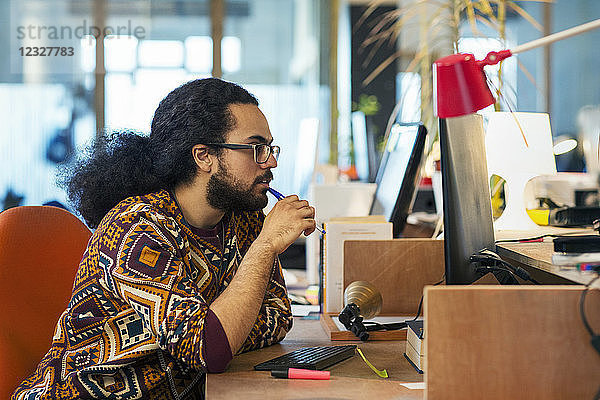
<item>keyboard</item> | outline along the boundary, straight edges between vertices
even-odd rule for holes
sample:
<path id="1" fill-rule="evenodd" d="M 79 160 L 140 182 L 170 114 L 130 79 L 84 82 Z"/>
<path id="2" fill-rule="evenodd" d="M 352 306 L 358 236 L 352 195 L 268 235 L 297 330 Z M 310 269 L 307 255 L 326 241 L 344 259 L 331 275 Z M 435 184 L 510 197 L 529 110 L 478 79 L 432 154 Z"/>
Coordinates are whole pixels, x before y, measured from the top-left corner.
<path id="1" fill-rule="evenodd" d="M 292 368 L 297 368 L 315 370 L 322 370 L 328 367 L 353 356 L 357 346 L 355 345 L 345 345 L 341 346 L 333 346 L 311 347 L 299 349 L 256 365 L 254 367 L 255 370 L 264 371 L 270 371 L 275 369 Z"/>

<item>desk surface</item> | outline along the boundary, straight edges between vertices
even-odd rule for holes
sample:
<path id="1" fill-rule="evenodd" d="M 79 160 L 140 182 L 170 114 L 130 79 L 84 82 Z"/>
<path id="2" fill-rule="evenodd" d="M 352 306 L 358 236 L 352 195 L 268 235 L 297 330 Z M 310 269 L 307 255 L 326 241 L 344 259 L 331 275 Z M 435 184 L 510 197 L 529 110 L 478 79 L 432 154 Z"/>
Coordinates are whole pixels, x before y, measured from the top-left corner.
<path id="1" fill-rule="evenodd" d="M 368 359 L 379 369 L 388 369 L 389 379 L 381 379 L 371 371 L 358 355 L 328 368 L 331 372 L 331 379 L 327 381 L 294 380 L 271 378 L 270 372 L 253 370 L 253 365 L 302 347 L 332 345 L 322 328 L 319 321 L 294 318 L 294 326 L 282 343 L 234 357 L 226 372 L 221 374 L 209 374 L 207 378 L 207 399 L 230 399 L 234 398 L 255 399 L 273 398 L 282 399 L 334 398 L 339 399 L 365 398 L 367 392 L 370 398 L 385 399 L 423 399 L 424 390 L 408 389 L 399 384 L 407 382 L 423 382 L 423 376 L 417 373 L 404 357 L 405 341 L 382 341 L 362 343 L 358 342 L 338 342 L 334 344 L 357 343 Z"/>
<path id="2" fill-rule="evenodd" d="M 497 254 L 505 259 L 509 259 L 528 267 L 530 273 L 537 273 L 545 276 L 538 279 L 541 283 L 554 284 L 586 284 L 595 276 L 591 273 L 582 273 L 573 269 L 561 267 L 552 264 L 552 255 L 554 250 L 552 238 L 544 238 L 544 242 L 520 243 L 501 243 L 497 244 Z M 600 287 L 600 283 L 598 280 L 593 287 Z"/>

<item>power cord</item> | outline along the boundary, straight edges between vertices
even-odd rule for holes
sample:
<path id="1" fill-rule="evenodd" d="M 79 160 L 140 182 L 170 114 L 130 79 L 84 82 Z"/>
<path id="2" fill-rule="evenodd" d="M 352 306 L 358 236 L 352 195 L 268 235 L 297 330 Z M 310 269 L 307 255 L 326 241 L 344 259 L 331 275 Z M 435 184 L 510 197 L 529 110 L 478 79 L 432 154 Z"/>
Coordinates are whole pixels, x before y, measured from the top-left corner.
<path id="1" fill-rule="evenodd" d="M 546 234 L 538 236 L 528 238 L 512 239 L 499 240 L 495 241 L 495 244 L 504 243 L 523 243 L 539 241 L 544 238 L 549 237 L 555 238 L 575 236 L 583 234 L 589 234 L 590 232 L 589 230 L 576 231 L 565 234 Z"/>
<path id="2" fill-rule="evenodd" d="M 393 323 L 388 323 L 388 324 L 371 321 L 364 321 L 365 326 L 367 326 L 368 330 L 393 330 L 402 329 L 407 327 L 407 321 L 413 322 L 417 320 L 420 316 L 422 308 L 423 300 L 423 296 L 422 294 L 419 304 L 417 314 L 412 320 L 408 320 L 403 322 Z M 432 285 L 435 286 L 439 285 L 444 282 L 445 278 Z M 370 329 L 372 325 L 374 328 Z"/>
<path id="3" fill-rule="evenodd" d="M 488 249 L 483 249 L 470 256 L 469 261 L 477 264 L 476 269 L 477 272 L 499 272 L 501 271 L 509 273 L 513 278 L 517 276 L 523 280 L 531 282 L 538 285 L 541 284 L 531 276 L 528 271 L 518 266 L 514 266 L 500 258 L 496 253 Z"/>
<path id="4" fill-rule="evenodd" d="M 367 329 L 367 331 L 393 330 L 399 330 L 407 327 L 406 320 L 405 322 L 387 323 L 381 323 L 373 321 L 364 321 L 363 323 Z"/>
<path id="5" fill-rule="evenodd" d="M 418 307 L 417 314 L 414 319 L 410 320 L 412 321 L 416 321 L 420 316 L 422 309 L 423 300 L 423 296 L 422 294 Z M 435 286 L 442 284 L 445 280 L 445 273 L 441 280 L 434 284 L 432 285 Z"/>
<path id="6" fill-rule="evenodd" d="M 589 323 L 585 313 L 585 299 L 587 294 L 594 282 L 600 279 L 600 267 L 596 267 L 595 270 L 598 274 L 598 275 L 587 283 L 580 297 L 579 306 L 580 315 L 585 328 L 591 336 L 591 343 L 594 349 L 600 354 L 600 333 L 595 333 Z M 600 388 L 593 399 L 600 400 Z"/>
<path id="7" fill-rule="evenodd" d="M 480 266 L 476 267 L 476 273 L 480 273 L 483 275 L 489 272 L 493 273 L 496 272 L 505 272 L 512 276 L 513 280 L 513 281 L 509 283 L 507 282 L 500 282 L 503 284 L 518 284 L 517 275 L 512 271 L 510 269 L 496 266 Z"/>

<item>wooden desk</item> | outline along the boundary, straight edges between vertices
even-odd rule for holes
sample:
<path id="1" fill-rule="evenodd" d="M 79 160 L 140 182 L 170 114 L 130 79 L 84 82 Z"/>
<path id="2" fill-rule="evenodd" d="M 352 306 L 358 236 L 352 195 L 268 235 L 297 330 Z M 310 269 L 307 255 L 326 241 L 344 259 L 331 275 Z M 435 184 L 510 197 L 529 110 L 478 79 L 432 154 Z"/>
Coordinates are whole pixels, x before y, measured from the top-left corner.
<path id="1" fill-rule="evenodd" d="M 276 345 L 234 357 L 226 372 L 221 374 L 209 374 L 207 378 L 207 399 L 213 400 L 237 398 L 252 399 L 303 399 L 326 398 L 333 399 L 374 398 L 378 400 L 393 399 L 423 399 L 424 390 L 410 390 L 399 384 L 406 382 L 423 382 L 423 376 L 417 373 L 404 357 L 405 341 L 337 342 L 334 344 L 357 343 L 371 362 L 379 369 L 388 369 L 389 379 L 379 378 L 370 370 L 358 355 L 328 369 L 333 373 L 330 381 L 290 380 L 272 378 L 269 372 L 252 370 L 254 365 L 302 347 L 332 345 L 322 328 L 319 321 L 295 318 L 293 328 L 284 341 Z M 573 271 L 561 270 L 551 264 L 552 246 L 551 239 L 541 243 L 508 243 L 497 245 L 497 253 L 508 260 L 526 267 L 534 277 L 543 283 L 582 284 L 589 282 L 590 276 L 577 273 Z M 575 306 L 569 307 L 567 315 L 575 319 L 579 318 Z M 459 326 L 457 338 L 470 338 Z M 500 311 L 511 314 L 505 318 L 511 318 L 513 310 L 500 307 Z M 502 348 L 519 349 L 519 344 L 512 344 Z M 588 346 L 587 337 L 583 334 L 583 339 L 578 341 Z M 517 310 L 529 310 L 529 305 L 516 307 Z M 463 306 L 453 309 L 469 314 Z M 535 321 L 535 316 L 528 316 L 525 321 Z M 559 344 L 569 343 L 567 339 L 560 339 Z M 494 318 L 498 313 L 488 313 L 488 317 Z M 519 332 L 518 328 L 513 328 L 508 333 Z M 492 332 L 503 332 L 501 326 Z M 553 322 L 550 327 L 563 326 Z M 573 334 L 570 330 L 569 340 L 573 340 Z M 521 234 L 511 237 L 528 237 Z M 542 315 L 552 316 L 551 311 Z M 448 345 L 450 351 L 456 347 Z M 545 350 L 543 354 L 554 354 Z M 501 337 L 514 337 L 508 334 Z M 482 324 L 483 329 L 489 324 Z M 561 316 L 563 322 L 567 317 Z M 457 378 L 456 382 L 463 382 Z"/>
<path id="2" fill-rule="evenodd" d="M 533 278 L 544 284 L 587 284 L 594 276 L 590 273 L 583 273 L 570 269 L 566 269 L 552 264 L 553 245 L 552 238 L 545 238 L 544 242 L 522 243 L 501 243 L 496 246 L 496 251 L 498 255 L 511 264 L 518 265 L 526 269 L 531 274 Z M 594 287 L 600 287 L 600 281 L 596 281 Z"/>
<path id="3" fill-rule="evenodd" d="M 226 372 L 221 374 L 207 374 L 207 399 L 232 399 L 236 398 L 251 399 L 308 399 L 321 398 L 352 399 L 375 398 L 379 400 L 390 399 L 422 399 L 425 391 L 406 388 L 399 383 L 410 382 L 423 382 L 423 376 L 417 373 L 403 357 L 406 341 L 348 342 L 335 342 L 335 344 L 357 343 L 368 359 L 379 369 L 387 369 L 389 375 L 387 379 L 380 378 L 371 371 L 358 355 L 330 367 L 331 377 L 330 381 L 293 380 L 272 378 L 269 372 L 252 370 L 254 365 L 298 348 L 333 344 L 329 341 L 318 320 L 306 320 L 295 317 L 294 326 L 285 339 L 279 344 L 234 357 Z"/>

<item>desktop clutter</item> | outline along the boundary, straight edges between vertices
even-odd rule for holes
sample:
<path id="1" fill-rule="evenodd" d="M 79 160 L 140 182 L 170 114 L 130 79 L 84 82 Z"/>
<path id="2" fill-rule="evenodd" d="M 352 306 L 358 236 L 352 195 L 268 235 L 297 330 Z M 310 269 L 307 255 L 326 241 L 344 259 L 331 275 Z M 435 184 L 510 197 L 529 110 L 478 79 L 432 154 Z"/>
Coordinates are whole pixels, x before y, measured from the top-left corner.
<path id="1" fill-rule="evenodd" d="M 600 376 L 599 347 L 600 315 L 597 311 L 600 304 L 599 293 L 576 285 L 570 286 L 540 285 L 528 270 L 500 259 L 493 249 L 476 252 L 469 261 L 470 268 L 480 280 L 473 285 L 435 285 L 443 282 L 446 269 L 444 261 L 444 241 L 431 239 L 390 238 L 370 240 L 345 240 L 341 245 L 341 257 L 324 263 L 323 312 L 320 323 L 334 344 L 339 341 L 354 341 L 405 340 L 398 348 L 397 356 L 418 374 L 424 374 L 428 398 L 444 397 L 449 386 L 458 394 L 451 398 L 468 398 L 497 390 L 498 396 L 491 398 L 519 397 L 523 395 L 522 388 L 529 387 L 534 395 L 549 398 L 587 398 L 596 389 Z M 374 231 L 373 225 L 381 222 L 330 221 L 324 225 L 327 233 L 324 246 L 329 246 L 337 225 L 346 225 L 340 232 L 347 234 Z M 600 235 L 594 234 L 591 239 L 576 238 L 574 243 L 562 243 L 561 237 L 555 239 L 555 252 L 582 251 L 582 240 L 600 242 Z M 332 261 L 341 263 L 341 277 L 333 278 L 329 267 Z M 580 299 L 586 304 L 584 314 L 580 314 Z M 552 383 L 550 378 L 560 372 L 561 378 Z M 343 289 L 340 305 L 337 281 Z M 590 245 L 587 250 L 597 250 L 596 245 Z M 328 289 L 328 282 L 333 282 L 333 291 Z M 486 377 L 477 376 L 484 370 Z M 499 286 L 499 282 L 512 284 Z"/>
<path id="2" fill-rule="evenodd" d="M 536 281 L 527 270 L 499 259 L 493 248 L 472 253 L 468 263 L 474 278 L 481 278 L 473 285 L 441 285 L 446 279 L 445 240 L 422 238 L 394 238 L 392 224 L 382 216 L 333 217 L 323 224 L 324 235 L 315 234 L 320 240 L 322 263 L 321 299 L 322 311 L 320 322 L 332 345 L 300 349 L 255 366 L 255 370 L 269 370 L 274 379 L 331 379 L 335 377 L 336 365 L 359 354 L 368 365 L 369 354 L 360 352 L 360 344 L 335 344 L 339 341 L 375 342 L 383 340 L 403 340 L 396 356 L 417 374 L 423 374 L 427 396 L 431 398 L 444 397 L 451 389 L 453 398 L 470 398 L 482 393 L 499 393 L 494 398 L 521 397 L 525 386 L 536 396 L 551 398 L 589 398 L 600 378 L 600 363 L 595 348 L 599 347 L 600 315 L 592 310 L 600 308 L 599 292 L 578 286 L 535 285 Z M 596 233 L 587 239 L 575 238 L 573 243 L 568 239 L 555 238 L 555 252 L 579 254 L 585 249 L 599 251 L 600 236 Z M 371 365 L 374 379 L 395 377 L 384 370 Z M 585 305 L 583 315 L 579 311 L 582 297 Z M 528 280 L 532 285 L 513 285 Z M 512 285 L 497 285 L 500 281 Z"/>
<path id="3" fill-rule="evenodd" d="M 499 368 L 510 379 L 532 388 L 532 392 L 548 397 L 558 394 L 566 398 L 585 398 L 595 387 L 600 366 L 595 348 L 600 327 L 600 315 L 591 311 L 600 306 L 600 298 L 595 291 L 578 286 L 543 286 L 522 265 L 512 265 L 497 256 L 493 235 L 491 245 L 468 252 L 466 263 L 453 269 L 446 255 L 460 247 L 460 242 L 450 232 L 445 240 L 426 238 L 396 238 L 389 216 L 368 215 L 367 206 L 362 217 L 335 216 L 324 219 L 317 204 L 317 217 L 323 221 L 324 235 L 311 235 L 317 239 L 320 285 L 321 325 L 331 340 L 332 346 L 301 349 L 281 357 L 270 367 L 273 375 L 293 379 L 326 379 L 324 375 L 315 375 L 294 369 L 327 370 L 329 377 L 335 376 L 335 364 L 357 355 L 360 345 L 334 344 L 339 341 L 358 341 L 403 340 L 397 356 L 418 374 L 424 373 L 427 395 L 435 399 L 447 387 L 455 388 L 458 398 L 473 397 L 474 393 L 489 393 L 497 382 Z M 555 252 L 579 254 L 583 248 L 590 250 L 598 249 L 589 242 L 600 243 L 600 236 L 596 233 L 588 239 L 574 239 L 575 243 L 562 243 L 561 237 L 555 239 Z M 509 382 L 500 385 L 498 398 L 523 395 Z M 581 259 L 569 258 L 571 269 L 597 268 L 597 263 L 585 268 Z M 582 321 L 578 305 L 582 296 L 584 300 L 589 332 Z M 345 186 L 345 190 L 369 191 L 374 198 L 378 189 L 359 183 L 360 189 Z M 448 280 L 448 267 L 456 285 L 434 286 Z M 548 377 L 559 372 L 568 377 L 550 383 Z M 485 371 L 496 378 L 477 379 L 477 371 Z M 335 203 L 339 211 L 351 202 L 346 198 Z M 591 370 L 576 372 L 582 361 L 591 366 Z M 555 348 L 557 336 L 566 348 Z M 580 383 L 578 388 L 566 383 L 569 379 Z M 460 282 L 461 274 L 469 271 L 468 279 Z M 384 373 L 373 366 L 373 371 L 380 377 Z M 572 373 L 564 370 L 566 365 L 573 366 Z M 520 360 L 524 365 L 515 367 L 515 360 Z M 540 239 L 522 235 L 519 239 Z M 453 381 L 463 383 L 459 388 Z M 509 326 L 508 331 L 499 322 Z M 583 244 L 579 240 L 591 241 Z"/>
<path id="4" fill-rule="evenodd" d="M 567 237 L 563 234 L 528 236 L 524 233 L 543 224 L 600 226 L 600 216 L 592 210 L 564 209 L 567 205 L 545 201 L 529 208 L 524 201 L 529 180 L 542 175 L 556 176 L 548 114 L 527 113 L 494 113 L 486 123 L 476 112 L 494 103 L 483 68 L 518 53 L 600 27 L 599 20 L 506 50 L 490 52 L 484 60 L 477 61 L 472 54 L 456 54 L 438 59 L 434 64 L 435 110 L 439 118 L 444 234 L 444 240 L 399 238 L 413 197 L 423 151 L 420 140 L 427 134 L 421 125 L 400 127 L 390 135 L 374 189 L 375 199 L 360 217 L 347 217 L 342 211 L 355 200 L 351 195 L 332 203 L 337 188 L 328 188 L 332 196 L 320 196 L 318 187 L 313 187 L 311 202 L 325 224 L 323 237 L 307 245 L 308 279 L 320 282 L 321 323 L 331 340 L 406 340 L 404 357 L 417 371 L 424 373 L 426 398 L 584 398 L 600 398 L 600 292 L 595 284 L 600 278 L 600 237 L 596 232 L 586 237 Z M 497 255 L 497 242 L 495 229 L 520 231 L 524 235 L 505 241 L 534 245 L 546 236 L 554 236 L 554 262 L 592 275 L 586 285 L 545 285 L 524 266 L 511 264 Z M 278 375 L 290 378 L 297 366 L 320 369 L 351 356 L 360 349 L 346 345 L 303 349 L 270 361 L 288 368 Z M 505 212 L 493 222 L 489 182 L 492 174 L 505 179 Z M 543 204 L 549 208 L 547 220 L 529 218 L 527 207 L 538 217 Z M 321 204 L 329 203 L 336 209 L 325 216 Z M 557 270 L 553 264 L 539 276 L 547 277 Z M 410 138 L 402 130 L 414 132 Z M 398 144 L 409 143 L 408 150 Z"/>
<path id="5" fill-rule="evenodd" d="M 540 203 L 526 204 L 527 197 L 557 199 L 546 224 L 559 225 L 559 208 L 577 216 L 579 205 L 571 199 L 582 199 L 589 214 L 584 221 L 567 218 L 566 226 L 595 224 L 600 230 L 600 216 L 594 217 L 594 192 L 598 198 L 597 180 L 590 186 L 557 173 L 553 162 L 550 126 L 547 114 L 497 113 L 486 122 L 480 115 L 473 114 L 440 119 L 441 161 L 444 239 L 401 237 L 413 201 L 421 165 L 425 131 L 419 123 L 397 128 L 377 175 L 376 183 L 310 185 L 309 200 L 315 208 L 324 234 L 307 237 L 307 280 L 319 284 L 320 323 L 331 341 L 370 341 L 405 340 L 396 357 L 416 372 L 424 374 L 427 397 L 474 398 L 484 393 L 491 398 L 523 397 L 523 387 L 532 398 L 588 398 L 595 392 L 600 381 L 600 312 L 600 291 L 590 289 L 600 273 L 600 235 L 588 231 L 588 237 L 567 238 L 560 234 L 530 235 L 545 222 L 533 220 L 530 211 L 540 207 Z M 497 255 L 496 230 L 519 231 L 509 241 L 535 246 L 545 237 L 554 237 L 554 265 L 590 274 L 588 285 L 551 286 L 523 264 L 508 262 Z M 272 370 L 275 377 L 321 379 L 327 374 L 315 375 L 295 369 L 322 370 L 360 353 L 358 346 L 345 344 L 301 349 L 254 367 Z M 490 177 L 494 174 L 506 180 L 504 214 L 494 223 L 491 205 Z M 559 200 L 557 186 L 561 179 L 569 180 L 569 201 Z M 507 154 L 519 155 L 513 162 L 507 163 Z M 388 373 L 369 366 L 381 378 Z"/>
<path id="6" fill-rule="evenodd" d="M 309 200 L 316 208 L 317 220 L 326 221 L 319 229 L 321 235 L 310 235 L 307 239 L 307 281 L 319 284 L 320 304 L 329 324 L 336 326 L 331 317 L 346 307 L 341 319 L 333 317 L 339 325 L 343 320 L 352 331 L 346 331 L 342 324 L 329 332 L 332 341 L 347 333 L 353 336 L 344 339 L 356 340 L 356 334 L 361 340 L 400 339 L 406 338 L 406 332 L 397 330 L 407 326 L 404 322 L 396 325 L 385 322 L 363 321 L 380 313 L 401 312 L 401 316 L 413 314 L 425 283 L 433 283 L 443 275 L 442 261 L 442 242 L 430 239 L 411 241 L 408 247 L 391 239 L 400 235 L 408 217 L 420 175 L 420 168 L 427 132 L 422 124 L 411 124 L 396 128 L 389 140 L 378 174 L 377 183 L 313 184 L 309 185 Z M 255 370 L 271 370 L 273 376 L 291 379 L 328 379 L 328 374 L 315 374 L 305 371 L 325 369 L 358 353 L 377 376 L 387 378 L 387 371 L 375 368 L 356 345 L 342 345 L 301 349 L 256 365 Z M 371 258 L 380 265 L 374 266 L 359 259 L 374 252 L 385 254 L 383 258 Z M 402 252 L 412 261 L 404 266 L 404 274 L 395 274 Z M 354 279 L 355 274 L 361 275 L 372 266 L 372 273 L 369 279 L 371 283 Z M 412 281 L 409 289 L 398 293 L 400 281 Z M 271 187 L 269 191 L 278 201 L 285 196 Z M 438 270 L 430 273 L 422 266 L 436 264 Z M 376 243 L 378 248 L 365 250 L 360 246 Z M 423 279 L 417 279 L 412 275 L 420 275 Z M 418 270 L 426 271 L 419 274 L 413 274 Z M 387 299 L 383 306 L 382 295 Z M 355 271 L 350 265 L 359 267 Z M 389 279 L 392 274 L 397 279 Z M 379 292 L 374 285 L 381 288 Z"/>

